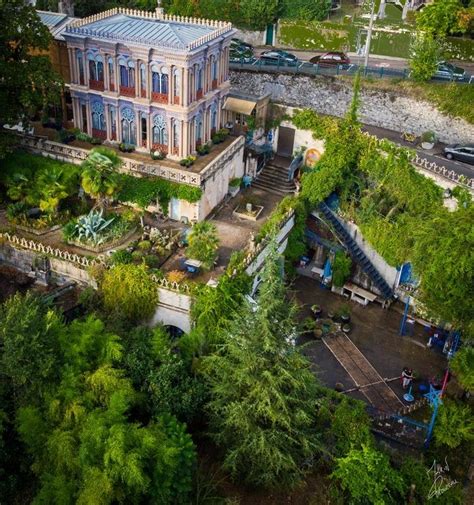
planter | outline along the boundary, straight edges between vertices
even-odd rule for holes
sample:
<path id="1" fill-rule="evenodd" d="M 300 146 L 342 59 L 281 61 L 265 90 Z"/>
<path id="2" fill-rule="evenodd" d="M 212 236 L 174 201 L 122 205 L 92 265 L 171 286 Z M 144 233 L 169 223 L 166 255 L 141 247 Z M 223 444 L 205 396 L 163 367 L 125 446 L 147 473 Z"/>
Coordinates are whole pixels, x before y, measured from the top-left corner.
<path id="1" fill-rule="evenodd" d="M 233 214 L 237 217 L 247 220 L 256 221 L 264 208 L 263 206 L 255 205 L 252 206 L 252 210 L 249 212 L 246 208 L 240 205 L 234 209 Z"/>
<path id="2" fill-rule="evenodd" d="M 334 321 L 336 319 L 336 315 L 334 311 L 328 311 L 327 315 L 329 319 L 330 319 Z"/>
<path id="3" fill-rule="evenodd" d="M 314 330 L 314 338 L 319 340 L 320 339 L 322 338 L 323 334 L 323 330 L 319 329 L 315 329 L 317 330 Z"/>
<path id="4" fill-rule="evenodd" d="M 229 188 L 228 193 L 233 197 L 234 197 L 238 194 L 240 190 L 240 186 L 229 186 Z"/>
<path id="5" fill-rule="evenodd" d="M 52 232 L 61 229 L 63 225 L 59 224 L 48 228 L 40 229 L 31 228 L 26 226 L 20 225 L 12 225 L 16 228 L 34 235 L 41 236 Z"/>
<path id="6" fill-rule="evenodd" d="M 67 244 L 75 246 L 91 252 L 97 253 L 101 253 L 110 249 L 115 248 L 123 244 L 129 240 L 133 236 L 137 230 L 137 227 L 134 227 L 125 234 L 118 238 L 114 240 L 95 246 L 91 244 L 85 243 L 79 241 L 71 240 L 66 242 Z"/>
<path id="7" fill-rule="evenodd" d="M 351 330 L 351 326 L 348 324 L 344 324 L 342 327 L 342 329 L 343 333 L 348 334 Z"/>
<path id="8" fill-rule="evenodd" d="M 431 142 L 422 142 L 421 145 L 422 149 L 429 150 L 433 149 L 435 144 Z"/>
<path id="9" fill-rule="evenodd" d="M 346 324 L 350 322 L 350 318 L 351 319 L 349 314 L 344 314 L 340 316 L 340 318 L 343 324 Z"/>
<path id="10" fill-rule="evenodd" d="M 317 319 L 321 317 L 322 315 L 322 308 L 318 305 L 314 305 L 311 307 L 311 311 L 314 317 L 315 318 Z"/>

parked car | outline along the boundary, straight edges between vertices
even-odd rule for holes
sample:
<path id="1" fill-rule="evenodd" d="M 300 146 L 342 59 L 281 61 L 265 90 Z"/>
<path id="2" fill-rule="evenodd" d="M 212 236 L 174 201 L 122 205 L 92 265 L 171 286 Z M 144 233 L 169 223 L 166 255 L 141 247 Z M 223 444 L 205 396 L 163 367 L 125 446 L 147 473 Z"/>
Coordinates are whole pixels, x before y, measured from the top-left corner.
<path id="1" fill-rule="evenodd" d="M 317 64 L 323 66 L 348 65 L 350 64 L 350 59 L 345 53 L 341 52 L 329 52 L 322 55 L 318 55 L 310 59 L 310 63 Z"/>
<path id="2" fill-rule="evenodd" d="M 444 152 L 447 159 L 456 159 L 467 163 L 474 164 L 474 144 L 453 144 L 445 147 Z"/>
<path id="3" fill-rule="evenodd" d="M 232 38 L 231 40 L 230 49 L 231 51 L 237 49 L 241 49 L 253 52 L 253 46 L 250 44 L 245 42 L 240 39 L 236 38 Z"/>
<path id="4" fill-rule="evenodd" d="M 466 74 L 465 70 L 459 67 L 457 67 L 448 62 L 443 61 L 438 63 L 437 71 L 435 73 L 433 77 L 441 79 L 458 80 L 462 80 L 465 78 Z"/>
<path id="5" fill-rule="evenodd" d="M 298 58 L 292 54 L 282 50 L 275 49 L 273 50 L 264 51 L 260 56 L 260 60 L 266 63 L 270 64 L 281 65 L 296 66 L 299 62 Z"/>

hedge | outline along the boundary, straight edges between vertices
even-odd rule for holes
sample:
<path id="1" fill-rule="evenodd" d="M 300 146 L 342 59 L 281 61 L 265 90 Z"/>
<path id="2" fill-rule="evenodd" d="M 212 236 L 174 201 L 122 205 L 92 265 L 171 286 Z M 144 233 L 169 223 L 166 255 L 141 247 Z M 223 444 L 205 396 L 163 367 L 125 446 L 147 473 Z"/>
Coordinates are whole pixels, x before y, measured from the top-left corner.
<path id="1" fill-rule="evenodd" d="M 165 213 L 167 212 L 169 202 L 172 197 L 192 203 L 199 201 L 202 195 L 201 188 L 176 183 L 154 177 L 140 178 L 125 174 L 121 174 L 121 189 L 118 195 L 118 199 L 123 202 L 135 203 L 141 207 L 146 208 L 157 200 Z"/>

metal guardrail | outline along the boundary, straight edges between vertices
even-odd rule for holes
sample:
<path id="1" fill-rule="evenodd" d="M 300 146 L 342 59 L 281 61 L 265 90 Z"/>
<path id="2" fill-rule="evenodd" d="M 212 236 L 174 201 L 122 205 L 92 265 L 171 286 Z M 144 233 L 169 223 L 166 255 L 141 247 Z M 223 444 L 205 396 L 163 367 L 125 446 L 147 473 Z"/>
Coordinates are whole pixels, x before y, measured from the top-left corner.
<path id="1" fill-rule="evenodd" d="M 391 78 L 410 79 L 410 73 L 409 69 L 397 69 L 386 67 L 366 67 L 355 64 L 330 66 L 315 64 L 309 62 L 299 61 L 292 63 L 288 63 L 265 61 L 258 58 L 243 58 L 241 59 L 230 59 L 229 69 L 234 70 L 244 70 L 260 72 L 274 72 L 314 76 L 318 75 L 333 76 L 353 76 L 360 70 L 362 76 L 368 76 L 378 78 Z M 434 78 L 432 80 L 438 82 L 454 82 L 462 84 L 474 84 L 474 76 L 467 76 L 461 80 Z"/>

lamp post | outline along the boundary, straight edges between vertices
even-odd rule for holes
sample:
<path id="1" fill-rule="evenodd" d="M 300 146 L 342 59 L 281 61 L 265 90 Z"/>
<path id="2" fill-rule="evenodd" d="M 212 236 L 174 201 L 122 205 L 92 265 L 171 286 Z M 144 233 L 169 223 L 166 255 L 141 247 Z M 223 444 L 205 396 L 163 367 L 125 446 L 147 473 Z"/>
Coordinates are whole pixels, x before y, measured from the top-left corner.
<path id="1" fill-rule="evenodd" d="M 375 7 L 375 0 L 372 0 L 371 6 L 371 10 L 370 19 L 367 37 L 364 64 L 365 69 L 368 65 L 370 51 L 371 39 L 372 35 L 373 23 Z"/>

